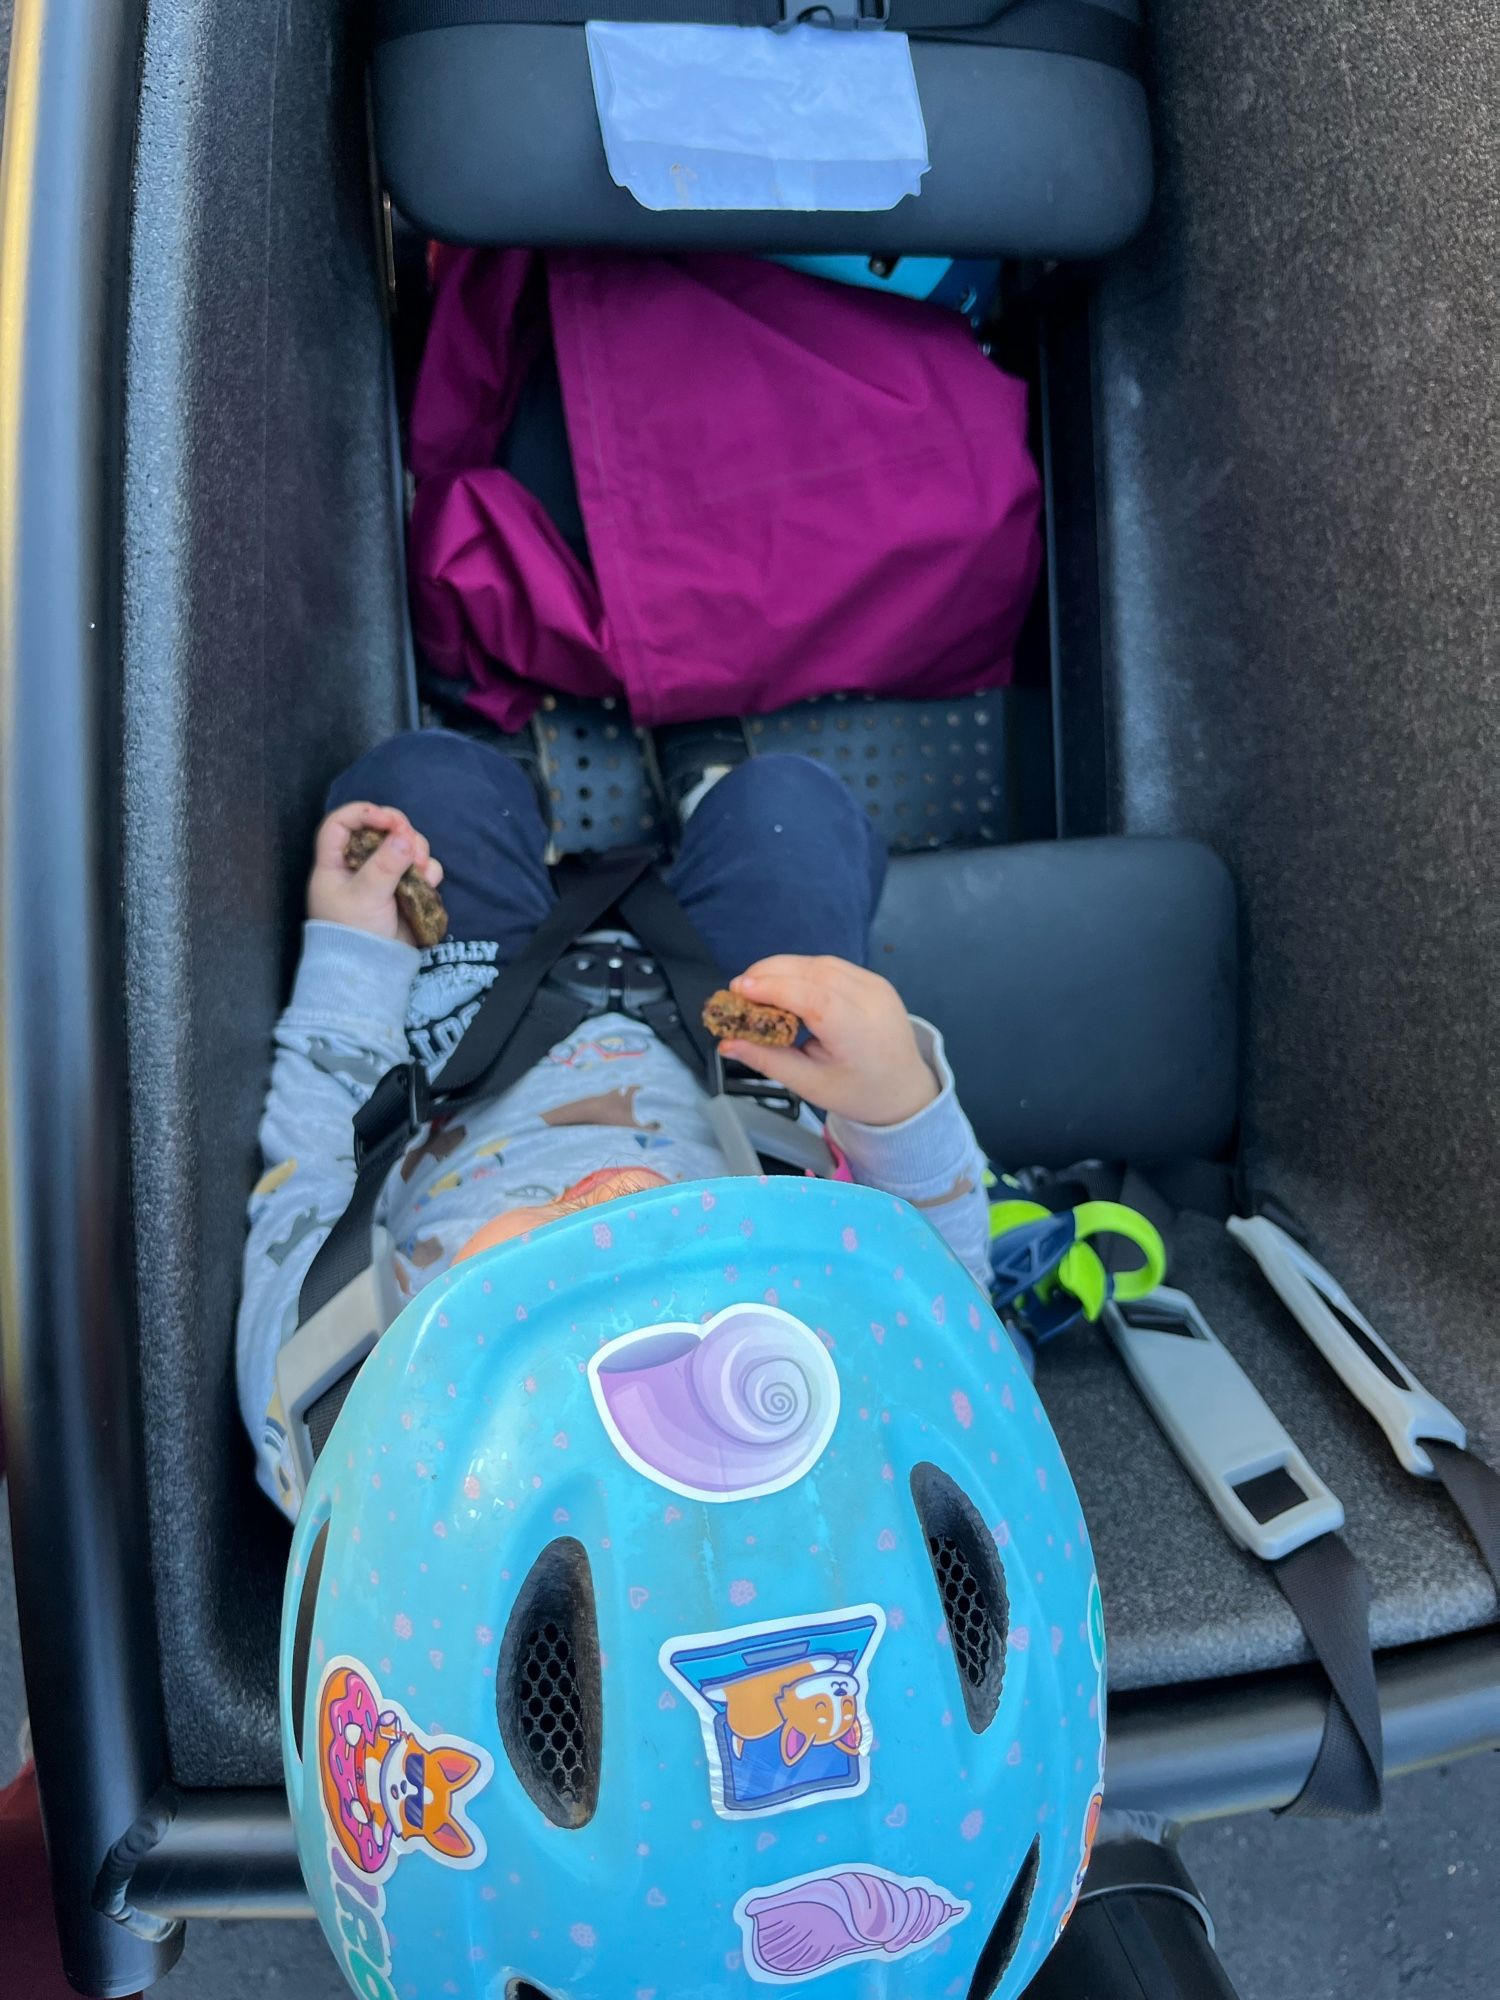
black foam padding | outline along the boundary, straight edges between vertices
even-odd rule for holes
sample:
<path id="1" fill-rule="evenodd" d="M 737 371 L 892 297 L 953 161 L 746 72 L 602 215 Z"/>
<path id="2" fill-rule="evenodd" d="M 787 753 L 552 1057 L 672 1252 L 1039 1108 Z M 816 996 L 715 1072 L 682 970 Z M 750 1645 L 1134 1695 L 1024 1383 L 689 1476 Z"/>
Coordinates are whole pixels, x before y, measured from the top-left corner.
<path id="1" fill-rule="evenodd" d="M 883 213 L 649 211 L 610 178 L 603 151 L 582 28 L 475 25 L 414 34 L 376 48 L 370 65 L 376 136 L 383 176 L 399 209 L 432 236 L 455 241 L 550 247 L 605 244 L 639 250 L 756 250 L 1077 258 L 1098 256 L 1129 240 L 1145 218 L 1152 192 L 1151 136 L 1146 93 L 1135 77 L 1102 64 L 1032 51 L 913 41 L 912 56 L 926 119 L 931 165 L 918 195 Z M 1101 0 L 1112 11 L 1138 20 L 1136 0 Z"/>
<path id="2" fill-rule="evenodd" d="M 154 1594 L 174 1780 L 183 1786 L 280 1782 L 274 1661 L 287 1533 L 257 1488 L 233 1393 L 232 1346 L 249 1189 L 258 1171 L 256 1134 L 276 1017 L 294 965 L 305 878 L 324 789 L 341 765 L 410 718 L 393 426 L 362 113 L 362 77 L 344 42 L 345 11 L 311 0 L 265 9 L 155 0 L 146 25 L 136 152 L 125 419 L 123 825 L 99 833 L 125 842 L 127 955 L 119 992 L 129 1029 L 131 1130 L 146 1456 L 141 1505 L 149 1506 L 154 1572 L 131 1583 Z"/>
<path id="3" fill-rule="evenodd" d="M 667 845 L 669 829 L 648 767 L 639 731 L 633 726 L 623 704 L 613 699 L 597 702 L 548 695 L 533 722 L 533 732 L 538 748 L 555 853 L 573 855 L 635 845 Z"/>
<path id="4" fill-rule="evenodd" d="M 948 846 L 985 845 L 1008 839 L 1014 830 L 1014 801 L 1008 723 L 1009 691 L 999 690 L 944 702 L 863 699 L 835 696 L 748 720 L 744 726 L 752 754 L 789 752 L 811 757 L 844 779 L 894 854 Z"/>
<path id="5" fill-rule="evenodd" d="M 1210 851 L 1191 842 L 1105 839 L 949 852 L 894 860 L 876 923 L 872 965 L 893 979 L 909 1007 L 942 1029 L 961 1098 L 987 1151 L 1001 1166 L 1064 1165 L 1094 1157 L 1142 1162 L 1214 1156 L 1229 1138 L 1235 1117 L 1238 977 L 1235 900 L 1229 875 Z"/>
<path id="6" fill-rule="evenodd" d="M 1500 200 L 1489 136 L 1500 85 L 1500 14 L 1472 0 L 1414 15 L 1394 0 L 1269 0 L 1252 12 L 1157 0 L 1149 12 L 1163 176 L 1153 229 L 1106 278 L 1095 310 L 1097 463 L 1102 484 L 1114 825 L 1207 839 L 1233 866 L 1248 926 L 1245 1118 L 1251 1172 L 1309 1225 L 1323 1259 L 1409 1363 L 1450 1401 L 1488 1457 L 1500 1456 L 1500 1238 L 1493 1226 L 1500 875 L 1494 804 L 1500 713 L 1493 523 L 1500 514 L 1500 404 L 1493 393 L 1500 314 L 1493 264 Z M 1448 1516 L 1379 1457 L 1351 1507 L 1351 1537 L 1376 1567 L 1376 1624 L 1384 1633 L 1458 1629 L 1492 1606 L 1464 1540 L 1446 1529 L 1385 1552 L 1373 1547 L 1381 1520 Z M 1401 1605 L 1393 1599 L 1389 1563 L 1403 1566 Z"/>

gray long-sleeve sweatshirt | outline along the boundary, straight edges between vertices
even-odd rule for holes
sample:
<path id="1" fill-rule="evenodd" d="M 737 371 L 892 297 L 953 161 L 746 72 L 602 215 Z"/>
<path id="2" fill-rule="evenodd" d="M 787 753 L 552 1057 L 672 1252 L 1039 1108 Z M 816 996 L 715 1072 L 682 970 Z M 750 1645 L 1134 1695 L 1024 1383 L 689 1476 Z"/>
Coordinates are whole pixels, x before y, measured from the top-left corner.
<path id="1" fill-rule="evenodd" d="M 264 1489 L 290 1513 L 285 1429 L 275 1392 L 276 1352 L 297 1326 L 299 1292 L 308 1267 L 354 1190 L 352 1118 L 387 1069 L 413 1055 L 436 1074 L 494 977 L 493 946 L 445 945 L 426 952 L 331 923 L 309 921 L 293 995 L 276 1028 L 273 1072 L 260 1135 L 266 1170 L 252 1194 L 237 1338 L 238 1395 Z M 728 1171 L 706 1119 L 702 1087 L 679 1059 L 639 1023 L 612 1013 L 587 1022 L 503 1095 L 427 1132 L 389 1177 L 378 1215 L 391 1239 L 396 1287 L 407 1298 L 447 1268 L 454 1255 L 489 1220 L 509 1209 L 548 1202 L 595 1169 L 647 1166 L 671 1181 L 713 1178 Z M 879 1128 L 832 1116 L 826 1126 L 858 1181 L 912 1201 L 981 1284 L 988 1276 L 984 1159 L 956 1096 L 938 1032 L 914 1019 L 919 1045 L 941 1088 L 933 1102 L 902 1124 Z"/>

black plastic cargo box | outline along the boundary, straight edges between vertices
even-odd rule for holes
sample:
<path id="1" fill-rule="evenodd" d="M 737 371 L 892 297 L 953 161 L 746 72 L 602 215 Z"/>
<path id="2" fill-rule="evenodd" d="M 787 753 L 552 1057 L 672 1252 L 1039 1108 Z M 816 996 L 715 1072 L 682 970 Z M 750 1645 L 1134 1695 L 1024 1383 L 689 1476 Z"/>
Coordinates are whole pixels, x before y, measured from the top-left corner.
<path id="1" fill-rule="evenodd" d="M 402 503 L 385 245 L 363 57 L 332 0 L 227 7 L 169 0 L 18 0 L 5 138 L 0 336 L 0 923 L 0 1312 L 15 1548 L 28 1687 L 69 1965 L 82 1990 L 125 1994 L 161 1975 L 191 1914 L 305 1913 L 279 1773 L 273 1652 L 286 1533 L 254 1488 L 230 1388 L 233 1320 L 270 1031 L 293 961 L 307 839 L 329 771 L 417 712 L 402 582 Z M 1160 166 L 1155 219 L 1135 246 L 1094 273 L 1035 288 L 1016 322 L 1047 480 L 1048 586 L 1015 716 L 1028 741 L 1024 830 L 1061 848 L 951 850 L 898 863 L 886 924 L 912 995 L 950 1029 L 982 1117 L 995 1027 L 979 1009 L 1006 978 L 1007 882 L 1084 835 L 1188 843 L 1154 948 L 1161 1006 L 1181 1005 L 1202 970 L 1175 929 L 1235 885 L 1242 933 L 1240 1138 L 1250 1177 L 1298 1214 L 1334 1271 L 1493 1460 L 1500 1456 L 1500 1243 L 1489 1217 L 1496 1169 L 1500 871 L 1489 806 L 1498 751 L 1493 525 L 1500 510 L 1500 409 L 1493 392 L 1495 176 L 1473 148 L 1500 79 L 1461 21 L 1430 15 L 1413 69 L 1400 8 L 1293 0 L 1255 11 L 1156 0 L 1146 45 Z M 1083 1336 L 1045 1360 L 1041 1387 L 1085 1497 L 1111 1617 L 1110 1804 L 1176 1821 L 1291 1800 L 1314 1761 L 1327 1693 L 1267 1573 L 1230 1544 L 1103 1346 Z M 1347 1537 L 1370 1571 L 1390 1771 L 1500 1743 L 1500 1648 L 1491 1580 L 1440 1492 L 1406 1477 L 1220 1230 L 1185 1224 L 1175 1270 L 1349 1509 Z M 1222 1148 L 1235 1106 L 1182 1091 L 1172 1115 Z M 947 977 L 958 919 L 979 943 L 978 973 Z"/>

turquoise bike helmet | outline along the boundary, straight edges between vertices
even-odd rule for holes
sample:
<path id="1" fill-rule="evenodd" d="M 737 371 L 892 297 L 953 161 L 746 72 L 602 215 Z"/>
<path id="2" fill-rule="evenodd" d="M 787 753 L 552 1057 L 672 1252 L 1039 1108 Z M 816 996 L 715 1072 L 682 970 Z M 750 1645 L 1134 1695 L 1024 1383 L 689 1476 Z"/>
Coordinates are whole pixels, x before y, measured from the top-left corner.
<path id="1" fill-rule="evenodd" d="M 280 1658 L 283 1750 L 301 1863 L 320 1920 L 356 1994 L 377 2000 L 745 2000 L 764 1986 L 814 1985 L 821 2000 L 1009 2000 L 1026 1986 L 1072 1908 L 1097 1814 L 1103 1761 L 1103 1635 L 1098 1588 L 1077 1497 L 1044 1412 L 986 1298 L 909 1205 L 861 1187 L 786 1177 L 666 1187 L 572 1216 L 455 1267 L 409 1305 L 365 1363 L 317 1465 L 292 1544 Z"/>

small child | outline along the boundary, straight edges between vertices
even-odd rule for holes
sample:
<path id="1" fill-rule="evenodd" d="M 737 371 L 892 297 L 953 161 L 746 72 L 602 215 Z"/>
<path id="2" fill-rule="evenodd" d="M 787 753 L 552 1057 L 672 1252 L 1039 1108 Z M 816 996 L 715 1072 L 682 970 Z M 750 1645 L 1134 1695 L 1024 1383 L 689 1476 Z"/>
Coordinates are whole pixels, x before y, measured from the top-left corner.
<path id="1" fill-rule="evenodd" d="M 544 859 L 548 834 L 529 779 L 494 747 L 448 731 L 421 731 L 392 739 L 361 760 L 333 786 L 316 844 L 302 954 L 290 1003 L 276 1026 L 274 1068 L 260 1135 L 266 1170 L 253 1192 L 237 1342 L 238 1393 L 265 1490 L 292 1510 L 274 1382 L 277 1350 L 297 1328 L 299 1293 L 310 1263 L 353 1192 L 352 1118 L 389 1067 L 414 1057 L 436 1076 L 499 970 L 514 959 L 556 900 Z M 667 881 L 722 968 L 740 971 L 734 991 L 800 1015 L 811 1038 L 797 1049 L 726 1043 L 723 1050 L 819 1108 L 855 1179 L 918 1206 L 981 1284 L 988 1274 L 984 1162 L 932 1026 L 908 1016 L 891 984 L 864 967 L 887 856 L 869 820 L 840 779 L 807 758 L 774 755 L 745 762 L 698 795 Z M 728 1171 L 707 1119 L 702 1084 L 644 1025 L 620 1013 L 589 1020 L 503 1095 L 433 1125 L 390 1176 L 378 1217 L 391 1237 L 396 1288 L 408 1299 L 461 1255 L 503 1243 L 571 1212 L 668 1182 L 716 1178 Z M 408 866 L 442 889 L 451 927 L 444 943 L 420 952 L 403 933 L 394 888 Z M 369 826 L 387 837 L 355 874 L 343 858 L 352 833 Z"/>

